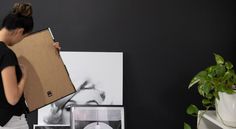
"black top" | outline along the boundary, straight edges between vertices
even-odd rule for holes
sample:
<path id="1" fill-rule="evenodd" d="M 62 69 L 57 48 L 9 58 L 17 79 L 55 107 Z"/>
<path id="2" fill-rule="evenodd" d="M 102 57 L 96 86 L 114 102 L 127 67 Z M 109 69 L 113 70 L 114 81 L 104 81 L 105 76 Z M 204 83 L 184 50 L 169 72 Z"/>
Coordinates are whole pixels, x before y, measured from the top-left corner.
<path id="1" fill-rule="evenodd" d="M 22 115 L 24 113 L 28 113 L 29 110 L 28 109 L 25 103 L 24 95 L 22 95 L 22 96 L 17 104 L 13 106 L 7 102 L 6 96 L 5 96 L 3 84 L 2 79 L 1 73 L 0 75 L 0 113 L 0 126 L 4 126 L 11 118 L 13 115 L 18 116 Z M 15 66 L 17 79 L 17 82 L 19 82 L 22 76 L 22 73 L 20 68 L 18 62 L 17 58 L 14 52 L 10 49 L 2 42 L 0 40 L 0 72 L 5 68 L 8 66 Z"/>

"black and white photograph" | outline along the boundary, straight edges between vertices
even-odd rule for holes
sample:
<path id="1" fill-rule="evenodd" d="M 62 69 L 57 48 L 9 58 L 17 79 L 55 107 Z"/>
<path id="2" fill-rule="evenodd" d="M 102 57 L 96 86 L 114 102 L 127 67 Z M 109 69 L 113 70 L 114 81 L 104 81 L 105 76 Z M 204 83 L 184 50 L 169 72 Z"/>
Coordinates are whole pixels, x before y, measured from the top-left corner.
<path id="1" fill-rule="evenodd" d="M 86 107 L 76 106 L 71 108 L 71 128 L 74 129 L 124 129 L 124 108 L 122 107 Z"/>
<path id="2" fill-rule="evenodd" d="M 123 105 L 123 53 L 119 52 L 61 52 L 60 54 L 66 67 L 72 82 L 76 89 L 76 93 L 61 99 L 53 103 L 38 110 L 38 124 L 42 125 L 55 124 L 70 124 L 70 109 L 71 105 Z"/>
<path id="3" fill-rule="evenodd" d="M 34 125 L 34 129 L 71 129 L 70 125 Z"/>

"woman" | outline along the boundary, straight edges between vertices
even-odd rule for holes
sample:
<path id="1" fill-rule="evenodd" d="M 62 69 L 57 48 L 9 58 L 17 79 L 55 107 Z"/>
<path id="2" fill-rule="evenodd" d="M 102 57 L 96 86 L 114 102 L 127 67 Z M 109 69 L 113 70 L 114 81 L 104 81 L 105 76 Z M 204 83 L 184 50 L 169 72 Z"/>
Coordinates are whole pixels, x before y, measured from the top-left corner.
<path id="1" fill-rule="evenodd" d="M 25 118 L 25 114 L 28 113 L 28 109 L 25 103 L 25 100 L 23 94 L 25 83 L 27 79 L 27 70 L 22 65 L 20 67 L 15 54 L 12 50 L 7 47 L 12 46 L 18 43 L 32 31 L 33 27 L 32 6 L 27 3 L 16 3 L 13 8 L 11 12 L 4 18 L 0 32 L 0 69 L 1 73 L 0 86 L 0 129 L 29 129 L 27 122 Z M 58 49 L 60 49 L 59 45 L 57 42 L 54 46 Z"/>

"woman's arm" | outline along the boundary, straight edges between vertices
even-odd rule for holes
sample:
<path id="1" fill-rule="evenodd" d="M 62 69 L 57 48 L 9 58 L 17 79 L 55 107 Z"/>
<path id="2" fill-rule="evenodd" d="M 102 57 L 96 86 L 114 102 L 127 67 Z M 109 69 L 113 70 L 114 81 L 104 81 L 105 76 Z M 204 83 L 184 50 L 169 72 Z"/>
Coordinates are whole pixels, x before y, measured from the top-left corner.
<path id="1" fill-rule="evenodd" d="M 5 95 L 7 100 L 9 104 L 14 105 L 16 105 L 21 97 L 23 93 L 24 85 L 25 87 L 26 78 L 26 74 L 25 74 L 26 72 L 22 68 L 22 77 L 19 83 L 17 85 L 17 80 L 16 75 L 15 66 L 9 66 L 5 68 L 1 71 L 1 72 L 3 84 Z"/>

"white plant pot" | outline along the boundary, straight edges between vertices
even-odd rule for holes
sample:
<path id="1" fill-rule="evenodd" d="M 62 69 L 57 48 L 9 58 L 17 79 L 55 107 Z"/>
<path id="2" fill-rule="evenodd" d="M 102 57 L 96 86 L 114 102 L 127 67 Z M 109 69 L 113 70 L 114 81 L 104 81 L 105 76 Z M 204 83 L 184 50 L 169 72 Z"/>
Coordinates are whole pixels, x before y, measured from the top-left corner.
<path id="1" fill-rule="evenodd" d="M 217 116 L 220 121 L 221 119 L 223 123 L 228 126 L 236 127 L 236 93 L 232 94 L 228 94 L 223 92 L 219 92 L 219 96 L 220 100 L 216 99 L 216 105 L 215 103 L 216 108 Z"/>

